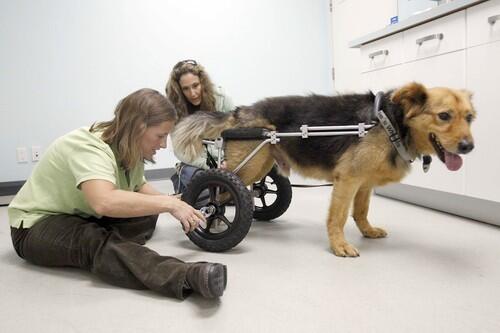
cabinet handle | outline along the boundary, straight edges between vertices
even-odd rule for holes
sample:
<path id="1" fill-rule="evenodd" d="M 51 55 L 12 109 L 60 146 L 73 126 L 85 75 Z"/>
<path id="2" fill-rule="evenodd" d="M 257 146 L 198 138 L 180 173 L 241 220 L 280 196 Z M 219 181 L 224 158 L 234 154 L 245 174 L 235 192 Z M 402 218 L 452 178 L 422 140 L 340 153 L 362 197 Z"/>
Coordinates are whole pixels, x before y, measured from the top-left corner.
<path id="1" fill-rule="evenodd" d="M 488 23 L 492 25 L 495 24 L 496 21 L 500 19 L 500 15 L 495 15 L 488 18 Z"/>
<path id="2" fill-rule="evenodd" d="M 416 40 L 416 44 L 421 45 L 426 41 L 432 40 L 436 39 L 441 40 L 444 38 L 444 34 L 442 33 L 437 33 L 439 34 L 434 34 L 423 37 Z"/>
<path id="3" fill-rule="evenodd" d="M 387 56 L 389 53 L 389 51 L 387 50 L 380 50 L 369 54 L 368 56 L 371 60 L 372 59 L 378 56 L 383 55 Z"/>

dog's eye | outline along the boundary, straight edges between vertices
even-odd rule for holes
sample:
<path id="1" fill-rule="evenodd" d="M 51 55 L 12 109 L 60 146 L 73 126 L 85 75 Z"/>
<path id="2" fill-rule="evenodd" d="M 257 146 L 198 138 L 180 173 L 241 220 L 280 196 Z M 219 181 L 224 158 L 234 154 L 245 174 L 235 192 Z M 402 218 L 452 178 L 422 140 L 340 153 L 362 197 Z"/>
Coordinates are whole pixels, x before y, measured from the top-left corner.
<path id="1" fill-rule="evenodd" d="M 474 118 L 472 114 L 468 114 L 466 117 L 466 121 L 469 123 L 470 123 L 472 122 Z"/>
<path id="2" fill-rule="evenodd" d="M 451 119 L 451 115 L 447 112 L 442 112 L 438 114 L 439 119 L 444 120 L 442 121 L 447 121 Z"/>

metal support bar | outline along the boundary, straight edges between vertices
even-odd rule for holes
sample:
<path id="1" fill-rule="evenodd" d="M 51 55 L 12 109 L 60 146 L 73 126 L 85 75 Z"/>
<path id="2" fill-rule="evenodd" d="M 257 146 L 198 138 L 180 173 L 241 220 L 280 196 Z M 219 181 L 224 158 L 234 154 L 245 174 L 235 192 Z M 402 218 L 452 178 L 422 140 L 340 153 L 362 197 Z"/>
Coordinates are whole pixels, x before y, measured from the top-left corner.
<path id="1" fill-rule="evenodd" d="M 215 140 L 215 147 L 216 147 L 218 152 L 218 156 L 217 163 L 218 167 L 220 167 L 222 163 L 222 153 L 223 143 L 223 139 L 224 138 L 220 137 Z"/>
<path id="2" fill-rule="evenodd" d="M 339 130 L 354 129 L 358 129 L 360 125 L 361 124 L 363 124 L 366 129 L 368 129 L 374 126 L 375 126 L 375 124 L 371 124 L 361 123 L 359 124 L 355 125 L 351 125 L 333 126 L 314 126 L 302 125 L 301 128 L 303 127 L 307 128 L 308 131 L 321 131 L 334 130 L 332 131 Z"/>
<path id="3" fill-rule="evenodd" d="M 301 132 L 288 132 L 286 133 L 272 132 L 268 135 L 274 135 L 277 137 L 298 137 L 307 138 L 311 136 L 327 136 L 350 135 L 358 135 L 358 137 L 362 137 L 366 135 L 366 131 L 376 125 L 373 123 L 369 124 L 363 123 L 359 123 L 356 125 L 330 126 L 312 126 L 304 125 L 300 126 Z M 355 131 L 348 131 L 350 130 L 357 130 Z"/>
<path id="4" fill-rule="evenodd" d="M 233 171 L 235 173 L 237 173 L 252 157 L 256 155 L 259 150 L 265 145 L 268 143 L 271 143 L 272 139 L 267 139 L 262 142 L 245 158 Z"/>
<path id="5" fill-rule="evenodd" d="M 309 138 L 310 137 L 315 136 L 329 136 L 350 135 L 358 135 L 359 131 L 336 131 L 334 132 L 314 132 L 308 133 Z M 277 138 L 282 137 L 302 137 L 302 133 L 300 132 L 289 132 L 285 133 L 276 133 Z"/>

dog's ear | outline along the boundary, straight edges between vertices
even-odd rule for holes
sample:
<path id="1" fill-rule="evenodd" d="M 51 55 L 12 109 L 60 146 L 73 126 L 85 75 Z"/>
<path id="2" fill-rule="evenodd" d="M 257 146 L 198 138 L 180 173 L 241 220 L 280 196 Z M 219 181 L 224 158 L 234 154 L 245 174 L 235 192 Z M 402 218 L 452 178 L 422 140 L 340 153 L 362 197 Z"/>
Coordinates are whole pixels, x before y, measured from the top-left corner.
<path id="1" fill-rule="evenodd" d="M 472 100 L 474 94 L 472 94 L 474 93 L 466 89 L 461 89 L 460 91 L 465 94 L 465 96 L 470 100 L 468 101 Z"/>
<path id="2" fill-rule="evenodd" d="M 413 82 L 406 85 L 401 88 L 394 91 L 391 97 L 391 101 L 395 104 L 401 105 L 405 113 L 405 118 L 410 118 L 415 116 L 423 112 L 426 103 L 428 98 L 427 89 L 420 83 Z"/>

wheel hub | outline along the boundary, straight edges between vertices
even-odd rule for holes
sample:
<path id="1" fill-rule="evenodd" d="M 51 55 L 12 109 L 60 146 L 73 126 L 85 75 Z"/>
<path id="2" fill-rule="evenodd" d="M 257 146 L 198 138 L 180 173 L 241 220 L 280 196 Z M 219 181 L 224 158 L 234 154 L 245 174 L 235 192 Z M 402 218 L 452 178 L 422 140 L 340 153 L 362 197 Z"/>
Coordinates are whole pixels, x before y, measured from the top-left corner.
<path id="1" fill-rule="evenodd" d="M 217 212 L 217 207 L 212 204 L 208 204 L 210 205 L 200 208 L 200 212 L 202 213 L 205 218 L 211 217 L 213 215 Z"/>
<path id="2" fill-rule="evenodd" d="M 267 184 L 259 184 L 253 186 L 253 196 L 257 198 L 261 198 L 266 193 L 268 189 L 266 185 Z"/>
<path id="3" fill-rule="evenodd" d="M 200 208 L 200 211 L 206 219 L 219 215 L 224 215 L 225 213 L 225 206 L 223 205 L 218 205 L 213 203 L 209 203 L 209 204 L 205 206 Z"/>

